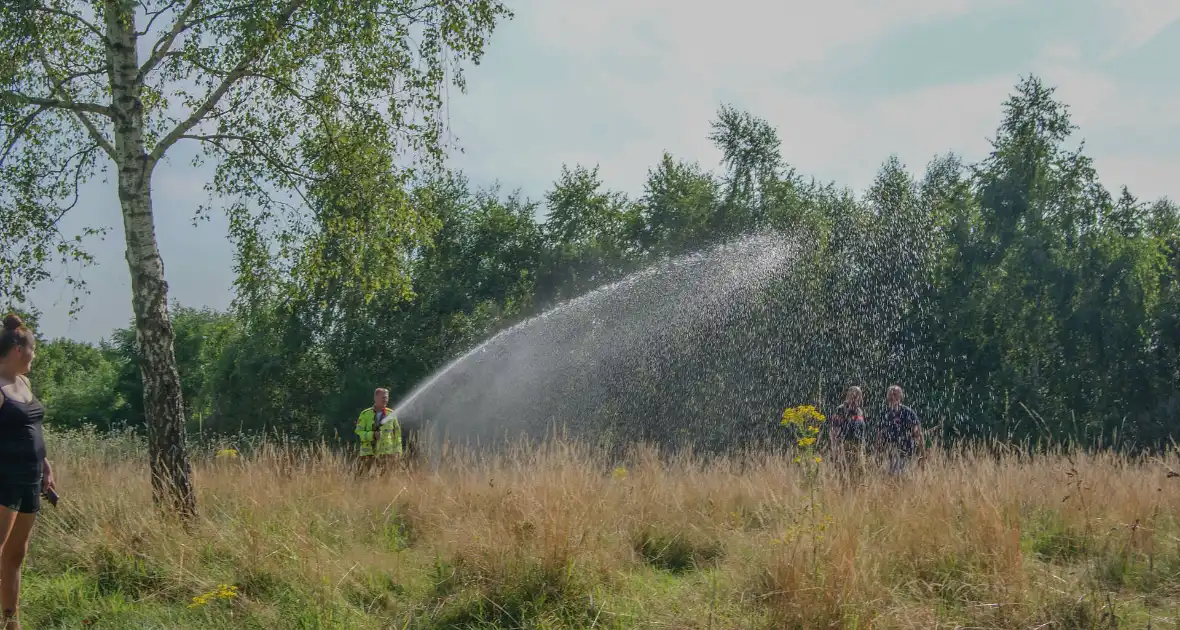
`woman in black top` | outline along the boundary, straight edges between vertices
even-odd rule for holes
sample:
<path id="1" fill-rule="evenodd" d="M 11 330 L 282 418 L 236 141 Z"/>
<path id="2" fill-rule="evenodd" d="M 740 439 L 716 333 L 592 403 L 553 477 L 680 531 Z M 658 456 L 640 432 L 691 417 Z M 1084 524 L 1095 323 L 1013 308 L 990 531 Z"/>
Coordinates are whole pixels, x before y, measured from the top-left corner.
<path id="1" fill-rule="evenodd" d="M 54 485 L 53 473 L 47 460 L 42 431 L 44 408 L 33 394 L 27 376 L 35 353 L 33 332 L 25 326 L 18 316 L 9 314 L 4 320 L 0 340 L 0 607 L 3 615 L 0 627 L 4 630 L 20 630 L 17 618 L 20 572 L 43 491 L 52 489 Z"/>

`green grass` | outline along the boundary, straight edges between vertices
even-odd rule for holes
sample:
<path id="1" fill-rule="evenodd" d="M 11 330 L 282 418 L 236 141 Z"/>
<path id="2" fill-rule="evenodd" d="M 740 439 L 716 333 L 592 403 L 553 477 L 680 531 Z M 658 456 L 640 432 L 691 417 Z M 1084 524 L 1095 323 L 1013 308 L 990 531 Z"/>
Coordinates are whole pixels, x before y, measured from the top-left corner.
<path id="1" fill-rule="evenodd" d="M 24 574 L 22 617 L 26 628 L 319 628 L 348 629 L 799 628 L 1180 628 L 1180 483 L 1164 475 L 1166 463 L 1074 454 L 1077 468 L 1093 485 L 1082 497 L 1071 496 L 1060 457 L 1000 461 L 970 456 L 939 458 L 901 485 L 874 478 L 864 487 L 845 488 L 821 474 L 814 496 L 792 461 L 772 458 L 735 463 L 664 462 L 640 452 L 626 462 L 608 462 L 573 445 L 555 444 L 495 461 L 457 463 L 434 473 L 395 472 L 380 480 L 356 480 L 333 455 L 293 464 L 284 451 L 264 446 L 232 463 L 197 454 L 200 521 L 189 533 L 152 509 L 140 443 L 132 437 L 54 433 L 50 444 L 60 475 L 62 506 L 47 509 L 38 525 Z M 223 585 L 234 587 L 234 595 L 193 602 Z"/>

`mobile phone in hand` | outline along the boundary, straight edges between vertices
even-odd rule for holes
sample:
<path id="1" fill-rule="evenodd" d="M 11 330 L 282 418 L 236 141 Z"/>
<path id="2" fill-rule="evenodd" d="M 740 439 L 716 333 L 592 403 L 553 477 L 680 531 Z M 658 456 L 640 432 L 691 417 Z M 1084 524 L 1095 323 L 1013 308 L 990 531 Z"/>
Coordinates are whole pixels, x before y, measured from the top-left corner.
<path id="1" fill-rule="evenodd" d="M 55 491 L 51 488 L 46 489 L 42 492 L 42 496 L 46 498 L 52 506 L 56 508 L 59 500 L 59 497 Z"/>

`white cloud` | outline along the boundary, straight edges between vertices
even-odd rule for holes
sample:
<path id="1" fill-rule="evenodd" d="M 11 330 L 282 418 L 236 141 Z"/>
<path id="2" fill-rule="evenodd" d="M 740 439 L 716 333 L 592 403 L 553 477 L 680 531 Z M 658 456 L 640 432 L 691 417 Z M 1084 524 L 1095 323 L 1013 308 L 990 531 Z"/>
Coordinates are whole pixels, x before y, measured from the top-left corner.
<path id="1" fill-rule="evenodd" d="M 992 10 L 1011 1 L 953 0 L 834 0 L 824 3 L 733 0 L 724 11 L 664 0 L 602 0 L 582 3 L 546 2 L 517 7 L 520 35 L 538 40 L 576 76 L 571 88 L 577 95 L 559 95 L 545 85 L 524 91 L 497 83 L 493 75 L 475 76 L 472 93 L 461 102 L 458 126 L 480 130 L 480 140 L 458 164 L 475 175 L 493 174 L 536 195 L 556 177 L 561 162 L 599 163 L 607 183 L 633 194 L 640 193 L 646 171 L 664 150 L 714 168 L 719 156 L 707 140 L 708 126 L 720 102 L 730 102 L 770 121 L 781 133 L 784 157 L 803 172 L 863 191 L 884 159 L 897 153 L 912 171 L 920 173 L 932 156 L 952 150 L 971 159 L 985 155 L 1001 115 L 1001 105 L 1021 73 L 1034 71 L 1059 88 L 1058 95 L 1069 104 L 1084 136 L 1111 136 L 1115 129 L 1174 134 L 1180 82 L 1172 82 L 1169 98 L 1146 98 L 1115 78 L 1089 70 L 1079 52 L 1086 33 L 1054 42 L 1019 71 L 872 98 L 849 99 L 856 89 L 808 89 L 786 79 L 787 72 L 803 68 L 813 75 L 841 55 L 867 46 L 903 26 L 960 16 L 975 10 Z M 1115 167 L 1121 160 L 1113 143 L 1090 143 L 1091 154 L 1115 170 L 1103 177 L 1113 185 L 1131 181 Z M 1132 178 L 1144 196 L 1166 195 L 1175 179 L 1138 173 Z M 1123 10 L 1128 15 L 1145 16 L 1150 0 L 1135 0 L 1141 8 Z M 1128 34 L 1142 25 L 1128 17 Z"/>
<path id="2" fill-rule="evenodd" d="M 718 79 L 737 73 L 746 75 L 763 70 L 781 72 L 824 61 L 832 53 L 846 47 L 863 44 L 903 26 L 961 15 L 981 6 L 995 6 L 1012 0 L 851 0 L 799 1 L 731 0 L 725 3 L 687 2 L 680 0 L 601 0 L 575 3 L 542 0 L 521 3 L 518 12 L 545 45 L 589 59 L 634 60 L 636 56 L 663 58 L 668 66 L 684 67 L 697 77 Z"/>
<path id="3" fill-rule="evenodd" d="M 576 79 L 573 88 L 581 98 L 556 94 L 544 87 L 527 90 L 492 83 L 492 75 L 473 75 L 470 94 L 457 104 L 456 125 L 469 152 L 457 162 L 474 174 L 493 174 L 511 184 L 533 188 L 553 180 L 561 163 L 601 164 L 602 175 L 610 184 L 637 195 L 647 170 L 665 150 L 713 168 L 719 157 L 707 139 L 708 125 L 721 102 L 730 102 L 778 125 L 788 160 L 820 177 L 859 187 L 889 153 L 903 148 L 906 132 L 893 132 L 901 122 L 891 110 L 906 110 L 906 104 L 841 102 L 830 95 L 804 92 L 782 79 L 790 71 L 821 66 L 831 56 L 851 47 L 867 46 L 900 27 L 958 16 L 980 6 L 996 6 L 1012 0 L 843 0 L 767 3 L 760 0 L 734 0 L 724 6 L 663 0 L 602 0 L 594 2 L 529 2 L 514 6 L 520 23 L 511 25 L 514 35 L 536 40 L 547 52 L 564 60 Z M 956 132 L 955 113 L 946 111 L 944 129 Z M 947 137 L 939 151 L 953 147 L 956 139 Z M 975 89 L 969 86 L 952 86 L 951 92 Z M 910 103 L 921 95 L 906 95 Z M 643 74 L 630 71 L 643 65 Z"/>
<path id="4" fill-rule="evenodd" d="M 1117 47 L 1108 52 L 1112 55 L 1144 45 L 1180 19 L 1180 3 L 1176 0 L 1102 0 L 1103 6 L 1114 13 L 1117 17 L 1120 34 L 1117 40 Z"/>

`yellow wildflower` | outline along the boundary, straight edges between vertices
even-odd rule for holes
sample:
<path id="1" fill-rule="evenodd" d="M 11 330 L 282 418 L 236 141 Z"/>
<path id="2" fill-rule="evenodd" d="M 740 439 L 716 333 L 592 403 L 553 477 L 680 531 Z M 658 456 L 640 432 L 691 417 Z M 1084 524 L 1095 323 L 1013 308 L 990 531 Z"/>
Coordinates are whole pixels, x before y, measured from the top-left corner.
<path id="1" fill-rule="evenodd" d="M 804 405 L 786 409 L 783 414 L 781 424 L 784 425 L 800 425 L 809 426 L 813 424 L 824 422 L 826 418 L 819 412 L 817 408 L 811 405 Z"/>
<path id="2" fill-rule="evenodd" d="M 804 447 L 810 446 L 816 442 L 816 437 L 806 437 L 798 440 L 797 443 L 799 446 Z"/>
<path id="3" fill-rule="evenodd" d="M 238 596 L 237 586 L 222 584 L 215 590 L 192 598 L 192 603 L 188 606 L 191 608 L 196 608 L 207 604 L 215 599 L 232 599 Z"/>

